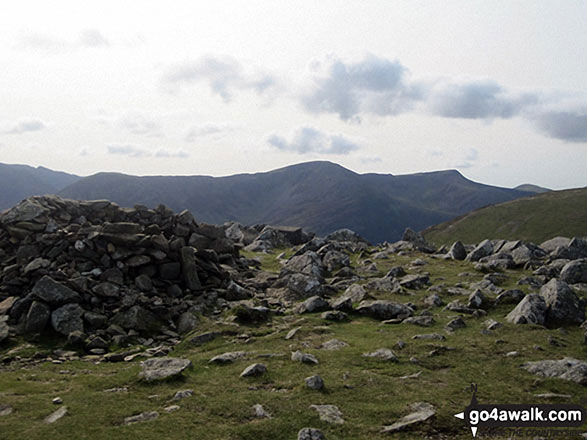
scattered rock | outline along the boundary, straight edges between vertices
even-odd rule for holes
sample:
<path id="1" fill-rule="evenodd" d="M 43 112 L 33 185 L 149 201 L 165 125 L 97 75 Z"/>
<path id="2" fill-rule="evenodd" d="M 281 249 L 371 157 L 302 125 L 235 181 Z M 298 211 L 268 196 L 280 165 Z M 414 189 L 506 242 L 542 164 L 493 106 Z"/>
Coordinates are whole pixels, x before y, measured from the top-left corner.
<path id="1" fill-rule="evenodd" d="M 297 439 L 300 440 L 325 440 L 326 438 L 321 430 L 313 428 L 302 428 L 298 433 Z"/>
<path id="2" fill-rule="evenodd" d="M 382 348 L 370 353 L 364 353 L 363 356 L 366 357 L 370 357 L 379 359 L 387 361 L 398 362 L 399 360 L 395 354 L 394 355 L 393 351 L 387 348 Z"/>
<path id="3" fill-rule="evenodd" d="M 313 355 L 312 354 L 304 353 L 300 351 L 294 351 L 296 352 L 292 352 L 291 359 L 293 361 L 295 361 L 308 364 L 317 365 L 319 362 L 317 358 Z"/>
<path id="4" fill-rule="evenodd" d="M 255 377 L 260 376 L 266 373 L 267 369 L 265 365 L 260 363 L 256 363 L 250 365 L 244 369 L 240 376 L 241 377 Z"/>
<path id="5" fill-rule="evenodd" d="M 436 411 L 434 406 L 425 402 L 417 402 L 410 405 L 412 412 L 393 424 L 388 426 L 384 426 L 382 433 L 390 433 L 400 431 L 410 427 L 415 424 L 423 423 L 431 418 L 435 415 Z"/>
<path id="6" fill-rule="evenodd" d="M 413 315 L 413 309 L 406 305 L 386 300 L 365 300 L 360 303 L 357 312 L 361 314 L 366 315 L 379 320 L 385 320 L 397 318 L 402 318 L 404 319 Z"/>
<path id="7" fill-rule="evenodd" d="M 13 410 L 14 409 L 10 406 L 5 404 L 0 404 L 0 417 L 5 416 L 12 414 Z"/>
<path id="8" fill-rule="evenodd" d="M 462 317 L 458 317 L 449 321 L 445 327 L 445 329 L 452 332 L 458 329 L 465 328 L 466 324 Z"/>
<path id="9" fill-rule="evenodd" d="M 550 327 L 562 325 L 580 325 L 585 319 L 585 305 L 580 302 L 578 297 L 564 281 L 560 281 L 556 279 L 552 279 L 540 289 L 540 296 L 544 298 L 546 306 L 546 313 L 545 317 L 546 325 Z"/>
<path id="10" fill-rule="evenodd" d="M 529 372 L 535 374 L 545 377 L 554 377 L 574 382 L 581 385 L 587 385 L 587 362 L 568 357 L 566 357 L 561 360 L 548 360 L 524 363 L 521 367 Z"/>
<path id="11" fill-rule="evenodd" d="M 152 358 L 141 362 L 142 371 L 139 373 L 139 377 L 148 382 L 163 380 L 178 376 L 184 371 L 189 368 L 192 368 L 192 362 L 187 359 L 168 357 L 161 357 L 159 358 Z"/>
<path id="12" fill-rule="evenodd" d="M 193 390 L 189 389 L 185 390 L 183 390 L 177 391 L 174 395 L 172 399 L 174 401 L 178 401 L 188 397 L 191 397 L 193 394 Z"/>
<path id="13" fill-rule="evenodd" d="M 311 313 L 320 312 L 328 309 L 330 306 L 328 302 L 322 298 L 318 296 L 312 296 L 304 301 L 304 302 L 297 307 L 297 312 L 301 314 L 306 313 Z"/>
<path id="14" fill-rule="evenodd" d="M 54 423 L 63 417 L 68 413 L 68 409 L 65 405 L 52 413 L 44 419 L 45 424 L 50 424 Z"/>
<path id="15" fill-rule="evenodd" d="M 523 300 L 506 316 L 506 320 L 511 323 L 518 324 L 533 324 L 544 325 L 545 321 L 547 308 L 546 303 L 543 297 L 537 294 L 530 294 L 525 296 Z"/>
<path id="16" fill-rule="evenodd" d="M 123 425 L 130 425 L 138 423 L 145 422 L 151 420 L 153 420 L 159 417 L 159 413 L 156 411 L 152 411 L 148 412 L 144 412 L 137 415 L 126 417 L 123 422 Z"/>
<path id="17" fill-rule="evenodd" d="M 322 390 L 324 387 L 324 382 L 320 375 L 315 375 L 305 378 L 305 383 L 306 387 L 307 387 L 314 390 Z"/>
<path id="18" fill-rule="evenodd" d="M 259 418 L 264 418 L 271 419 L 272 417 L 270 413 L 266 411 L 262 405 L 260 404 L 256 404 L 252 406 L 254 417 Z"/>
<path id="19" fill-rule="evenodd" d="M 231 363 L 237 360 L 246 356 L 246 352 L 242 351 L 237 351 L 235 352 L 229 352 L 218 355 L 213 357 L 209 362 L 211 363 L 222 364 L 226 364 Z"/>
<path id="20" fill-rule="evenodd" d="M 326 320 L 338 322 L 348 321 L 350 319 L 348 315 L 347 314 L 343 312 L 338 310 L 333 310 L 335 311 L 327 311 L 321 314 L 321 318 Z"/>
<path id="21" fill-rule="evenodd" d="M 436 333 L 432 333 L 430 334 L 421 334 L 415 335 L 411 338 L 415 340 L 421 339 L 426 340 L 446 340 L 446 337 L 440 334 Z"/>
<path id="22" fill-rule="evenodd" d="M 345 347 L 348 347 L 349 344 L 343 341 L 341 341 L 337 339 L 332 339 L 325 342 L 320 345 L 320 348 L 326 350 L 338 350 Z"/>
<path id="23" fill-rule="evenodd" d="M 310 409 L 311 408 L 317 411 L 321 420 L 328 423 L 337 424 L 344 424 L 343 415 L 337 406 L 331 405 L 310 405 Z"/>

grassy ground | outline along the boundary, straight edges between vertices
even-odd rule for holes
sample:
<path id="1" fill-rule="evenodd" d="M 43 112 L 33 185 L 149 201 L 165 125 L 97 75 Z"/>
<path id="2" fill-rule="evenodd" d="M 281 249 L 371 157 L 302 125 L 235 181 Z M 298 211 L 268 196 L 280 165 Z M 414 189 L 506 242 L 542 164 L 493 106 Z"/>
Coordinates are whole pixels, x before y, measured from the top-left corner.
<path id="1" fill-rule="evenodd" d="M 477 243 L 488 237 L 514 240 L 519 239 L 533 242 L 538 244 L 556 236 L 585 236 L 587 232 L 587 188 L 560 191 L 553 191 L 480 209 L 453 220 L 428 228 L 424 233 L 426 239 L 439 245 L 444 244 L 451 245 L 455 240 L 460 240 L 466 243 Z"/>
<path id="2" fill-rule="evenodd" d="M 442 329 L 455 314 L 432 308 L 436 324 L 429 329 L 407 324 L 385 325 L 372 319 L 356 316 L 349 323 L 332 323 L 322 320 L 319 314 L 277 316 L 265 325 L 238 328 L 240 336 L 225 336 L 199 347 L 182 342 L 171 355 L 190 359 L 195 367 L 180 379 L 159 384 L 145 384 L 138 379 L 139 359 L 129 363 L 94 363 L 80 360 L 58 364 L 43 362 L 36 365 L 14 363 L 0 367 L 0 404 L 12 405 L 14 413 L 0 418 L 0 438 L 5 439 L 228 439 L 233 440 L 294 439 L 302 427 L 310 426 L 322 429 L 327 439 L 442 438 L 470 439 L 471 433 L 453 414 L 463 411 L 470 401 L 469 384 L 477 382 L 479 403 L 548 403 L 533 395 L 544 393 L 570 394 L 572 403 L 587 403 L 587 388 L 557 379 L 546 379 L 531 375 L 519 367 L 522 362 L 565 357 L 587 358 L 587 346 L 582 344 L 583 332 L 577 326 L 562 330 L 508 324 L 489 335 L 482 334 L 484 318 L 464 317 L 468 326 L 449 335 Z M 392 265 L 407 265 L 418 256 L 430 263 L 417 270 L 430 272 L 432 283 L 452 286 L 458 282 L 481 280 L 482 274 L 476 273 L 468 263 L 438 260 L 417 254 L 376 261 L 382 275 Z M 437 407 L 437 414 L 432 420 L 407 432 L 389 435 L 379 433 L 383 427 L 409 413 L 408 404 L 425 400 Z M 338 405 L 345 419 L 344 425 L 332 425 L 320 420 L 312 404 Z M 236 350 L 247 351 L 247 357 L 225 366 L 210 365 L 208 361 L 215 355 Z M 361 354 L 383 347 L 392 348 L 399 358 L 398 364 L 367 358 Z M 58 407 L 51 402 L 55 396 L 61 397 L 69 412 L 64 418 L 51 425 L 44 424 L 43 419 Z M 371 292 L 377 297 L 415 303 L 422 308 L 422 299 L 430 293 L 422 289 L 409 296 Z M 159 411 L 157 420 L 122 427 L 123 418 L 145 411 Z M 241 371 L 252 362 L 263 362 L 269 371 L 261 378 L 239 378 Z M 316 355 L 320 365 L 309 366 L 290 361 L 291 352 L 298 349 Z M 322 391 L 308 390 L 303 378 L 320 373 L 327 387 Z M 335 338 L 348 343 L 348 347 L 333 352 L 319 348 L 322 343 Z M 413 335 L 434 332 L 444 334 L 447 341 L 412 340 Z M 488 316 L 502 322 L 513 306 L 502 306 L 491 310 Z M 56 348 L 50 340 L 39 346 L 24 346 L 20 355 Z M 269 419 L 254 419 L 252 405 L 261 403 L 273 417 Z M 175 391 L 192 388 L 194 395 L 178 402 L 170 401 Z M 262 256 L 263 266 L 273 270 L 279 267 L 274 256 Z M 511 272 L 505 288 L 513 287 L 523 272 Z M 286 333 L 294 327 L 302 327 L 293 339 L 285 340 Z M 0 359 L 24 341 L 9 347 L 0 347 Z M 558 339 L 565 347 L 553 346 L 548 342 L 549 335 Z M 167 414 L 164 407 L 177 403 L 181 409 Z M 407 344 L 402 350 L 395 347 L 400 339 Z M 519 357 L 505 357 L 510 351 L 519 351 Z M 113 388 L 128 388 L 122 392 L 104 392 Z M 197 331 L 209 330 L 210 326 L 204 323 Z M 473 275 L 468 277 L 457 275 L 466 271 Z M 417 378 L 401 378 L 420 372 Z M 413 357 L 419 360 L 418 364 L 408 361 Z M 445 296 L 447 302 L 458 297 Z M 570 403 L 556 399 L 549 402 Z"/>

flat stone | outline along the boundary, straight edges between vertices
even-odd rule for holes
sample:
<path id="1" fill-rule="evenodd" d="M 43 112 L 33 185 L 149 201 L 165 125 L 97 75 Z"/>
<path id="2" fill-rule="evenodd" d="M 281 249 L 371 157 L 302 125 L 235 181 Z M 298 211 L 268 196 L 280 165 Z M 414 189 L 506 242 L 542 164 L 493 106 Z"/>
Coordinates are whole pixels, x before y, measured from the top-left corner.
<path id="1" fill-rule="evenodd" d="M 51 314 L 51 323 L 54 330 L 66 336 L 75 331 L 84 331 L 83 321 L 82 318 L 84 311 L 78 304 L 67 304 L 55 310 Z"/>
<path id="2" fill-rule="evenodd" d="M 39 279 L 36 283 L 32 290 L 32 294 L 45 302 L 54 306 L 57 306 L 70 303 L 79 302 L 80 298 L 79 294 L 68 287 L 54 280 L 46 275 Z"/>
<path id="3" fill-rule="evenodd" d="M 192 362 L 187 359 L 168 357 L 162 357 L 158 358 L 152 358 L 141 362 L 142 371 L 138 375 L 148 382 L 163 380 L 180 375 L 184 371 L 189 368 L 192 368 Z"/>
<path id="4" fill-rule="evenodd" d="M 411 338 L 416 340 L 418 339 L 429 340 L 446 340 L 446 336 L 436 333 L 432 333 L 430 334 L 421 334 L 415 335 Z"/>
<path id="5" fill-rule="evenodd" d="M 342 413 L 337 406 L 331 405 L 310 405 L 310 407 L 318 412 L 320 419 L 325 422 L 333 424 L 344 424 L 343 414 Z"/>
<path id="6" fill-rule="evenodd" d="M 337 339 L 332 339 L 330 340 L 325 342 L 320 345 L 320 348 L 326 350 L 338 350 L 342 348 L 350 346 L 349 345 L 349 344 L 343 341 L 341 341 Z"/>
<path id="7" fill-rule="evenodd" d="M 130 425 L 147 421 L 152 420 L 153 420 L 159 417 L 159 413 L 156 411 L 152 411 L 150 412 L 144 412 L 134 416 L 126 417 L 123 422 L 123 425 Z"/>
<path id="8" fill-rule="evenodd" d="M 226 364 L 231 363 L 238 359 L 242 358 L 246 356 L 246 352 L 242 351 L 238 351 L 234 352 L 229 352 L 218 355 L 213 357 L 209 362 L 211 363 L 222 364 Z"/>
<path id="9" fill-rule="evenodd" d="M 561 360 L 548 360 L 524 363 L 521 367 L 529 372 L 535 374 L 545 377 L 552 377 L 574 382 L 581 385 L 587 385 L 587 362 L 568 357 L 566 357 Z"/>
<path id="10" fill-rule="evenodd" d="M 403 430 L 415 424 L 421 423 L 426 421 L 435 415 L 436 411 L 434 406 L 425 402 L 417 402 L 410 405 L 410 408 L 413 412 L 403 417 L 403 418 L 391 425 L 385 426 L 382 431 L 384 433 L 390 433 Z"/>
<path id="11" fill-rule="evenodd" d="M 9 415 L 13 412 L 13 408 L 11 406 L 4 404 L 0 404 L 0 417 Z"/>
<path id="12" fill-rule="evenodd" d="M 44 419 L 45 424 L 50 424 L 54 423 L 66 415 L 68 411 L 66 406 L 63 406 L 57 410 L 52 413 Z"/>
<path id="13" fill-rule="evenodd" d="M 397 357 L 393 352 L 393 351 L 387 348 L 381 348 L 373 352 L 367 353 L 365 353 L 361 356 L 375 358 L 387 361 L 398 362 L 398 358 Z"/>
<path id="14" fill-rule="evenodd" d="M 194 394 L 193 390 L 189 389 L 186 390 L 183 390 L 177 391 L 174 395 L 172 399 L 174 401 L 178 401 L 188 397 L 190 397 Z"/>
<path id="15" fill-rule="evenodd" d="M 13 296 L 9 297 L 4 300 L 0 302 L 0 315 L 3 315 L 8 313 L 18 298 Z"/>

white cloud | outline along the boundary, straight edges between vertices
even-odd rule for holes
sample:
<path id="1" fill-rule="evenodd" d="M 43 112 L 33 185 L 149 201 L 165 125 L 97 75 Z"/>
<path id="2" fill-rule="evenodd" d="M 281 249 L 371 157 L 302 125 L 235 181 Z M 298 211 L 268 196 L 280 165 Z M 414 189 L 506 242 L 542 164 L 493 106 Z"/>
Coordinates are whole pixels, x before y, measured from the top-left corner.
<path id="1" fill-rule="evenodd" d="M 267 140 L 269 144 L 281 151 L 285 151 L 294 152 L 300 154 L 312 153 L 345 155 L 360 148 L 356 143 L 339 134 L 335 134 L 325 133 L 311 127 L 300 127 L 293 133 L 291 141 L 288 141 L 284 138 L 275 134 L 270 135 Z"/>
<path id="2" fill-rule="evenodd" d="M 74 38 L 67 39 L 46 34 L 34 33 L 28 33 L 21 36 L 17 43 L 17 48 L 21 48 L 51 53 L 58 53 L 71 51 L 83 48 L 95 48 L 112 46 L 110 42 L 98 29 L 84 29 Z"/>
<path id="3" fill-rule="evenodd" d="M 186 152 L 182 150 L 176 151 L 171 151 L 160 149 L 155 153 L 155 157 L 160 158 L 179 158 L 183 159 L 185 158 L 189 158 L 189 154 Z"/>
<path id="4" fill-rule="evenodd" d="M 243 127 L 239 125 L 234 123 L 229 122 L 225 122 L 217 123 L 210 122 L 206 123 L 192 126 L 188 131 L 184 139 L 188 142 L 192 142 L 201 137 L 213 135 L 220 135 L 235 131 Z"/>

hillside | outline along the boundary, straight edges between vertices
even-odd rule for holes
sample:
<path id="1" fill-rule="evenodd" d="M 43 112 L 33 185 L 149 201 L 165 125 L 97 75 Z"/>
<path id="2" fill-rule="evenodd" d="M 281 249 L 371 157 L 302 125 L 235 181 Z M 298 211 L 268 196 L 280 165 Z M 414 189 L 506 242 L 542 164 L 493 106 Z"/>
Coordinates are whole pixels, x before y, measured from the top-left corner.
<path id="1" fill-rule="evenodd" d="M 560 191 L 553 191 L 480 209 L 450 221 L 426 229 L 423 234 L 428 240 L 438 244 L 449 244 L 457 240 L 469 243 L 478 242 L 488 236 L 505 239 L 519 239 L 539 243 L 555 236 L 563 236 L 570 237 L 587 235 L 587 188 Z"/>
<path id="2" fill-rule="evenodd" d="M 82 178 L 76 175 L 51 170 L 44 167 L 39 167 L 35 168 L 27 165 L 17 165 L 0 163 L 0 198 L 0 210 L 6 209 L 26 198 L 33 195 L 37 195 L 52 194 L 57 192 Z"/>
<path id="3" fill-rule="evenodd" d="M 302 226 L 322 236 L 342 227 L 352 229 L 372 242 L 398 240 L 407 226 L 420 230 L 483 206 L 526 196 L 526 192 L 480 184 L 470 181 L 454 170 L 406 175 L 358 174 L 333 163 L 320 161 L 298 164 L 264 173 L 244 174 L 216 178 L 207 176 L 152 176 L 140 177 L 115 173 L 100 173 L 80 180 L 61 191 L 59 195 L 75 199 L 110 199 L 123 206 L 144 205 L 152 207 L 162 203 L 175 210 L 189 209 L 198 220 L 218 224 L 228 221 L 237 221 L 244 224 L 256 224 L 260 223 Z"/>

